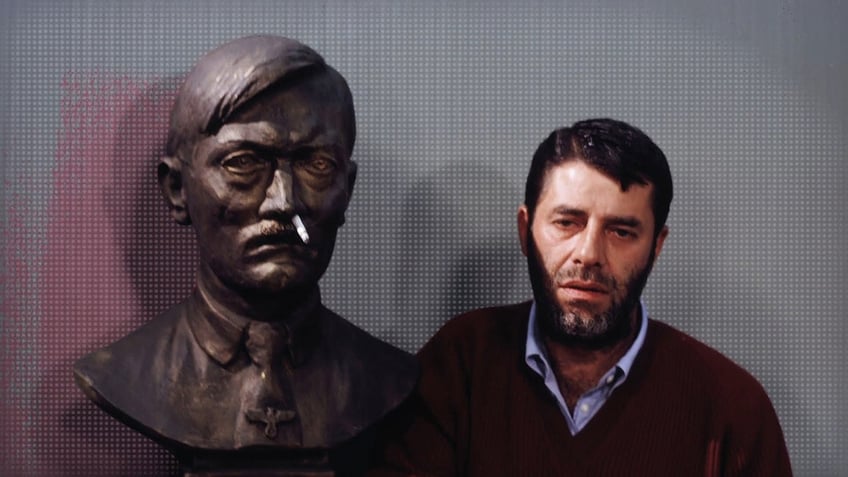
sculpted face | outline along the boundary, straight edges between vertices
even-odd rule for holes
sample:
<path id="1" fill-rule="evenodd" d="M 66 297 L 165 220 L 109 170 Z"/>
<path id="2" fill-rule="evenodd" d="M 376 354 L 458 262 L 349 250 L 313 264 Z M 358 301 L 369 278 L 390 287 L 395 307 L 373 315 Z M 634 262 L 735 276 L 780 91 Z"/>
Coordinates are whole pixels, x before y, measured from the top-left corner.
<path id="1" fill-rule="evenodd" d="M 334 247 L 337 229 L 343 222 L 355 178 L 356 166 L 349 158 L 352 140 L 344 106 L 330 75 L 320 73 L 273 87 L 254 98 L 234 114 L 214 136 L 207 137 L 195 144 L 192 155 L 182 167 L 182 184 L 188 219 L 195 228 L 201 256 L 201 274 L 210 272 L 227 287 L 250 292 L 273 293 L 290 292 L 313 286 L 327 268 Z M 309 237 L 305 244 L 292 225 L 296 214 L 303 221 Z"/>
<path id="2" fill-rule="evenodd" d="M 551 167 L 547 173 L 532 222 L 526 205 L 520 208 L 518 218 L 519 232 L 523 250 L 528 260 L 540 324 L 550 339 L 592 347 L 607 346 L 627 336 L 636 318 L 638 300 L 655 259 L 659 255 L 668 230 L 664 228 L 655 239 L 650 185 L 632 184 L 627 191 L 622 191 L 619 183 L 579 160 L 571 160 Z"/>

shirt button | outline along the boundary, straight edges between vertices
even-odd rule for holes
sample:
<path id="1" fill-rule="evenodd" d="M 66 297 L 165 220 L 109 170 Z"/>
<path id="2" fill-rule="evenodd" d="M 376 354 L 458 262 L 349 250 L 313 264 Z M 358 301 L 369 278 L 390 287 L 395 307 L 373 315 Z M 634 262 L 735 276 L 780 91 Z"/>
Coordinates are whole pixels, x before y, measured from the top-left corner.
<path id="1" fill-rule="evenodd" d="M 615 376 L 611 375 L 606 378 L 606 383 L 608 384 L 612 384 L 613 380 L 614 382 L 614 377 Z"/>
<path id="2" fill-rule="evenodd" d="M 580 411 L 584 413 L 588 412 L 589 408 L 589 405 L 585 403 L 584 403 L 580 405 Z"/>

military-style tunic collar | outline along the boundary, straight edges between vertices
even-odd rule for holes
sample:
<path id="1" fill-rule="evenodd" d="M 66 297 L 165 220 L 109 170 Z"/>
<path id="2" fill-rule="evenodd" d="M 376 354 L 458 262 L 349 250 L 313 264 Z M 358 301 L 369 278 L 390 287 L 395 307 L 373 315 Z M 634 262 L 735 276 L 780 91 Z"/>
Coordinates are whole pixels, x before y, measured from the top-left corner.
<path id="1" fill-rule="evenodd" d="M 188 314 L 188 321 L 193 334 L 199 346 L 214 360 L 222 366 L 228 366 L 241 352 L 246 353 L 245 343 L 247 336 L 247 330 L 251 323 L 256 321 L 244 316 L 229 312 L 198 284 L 193 293 L 189 303 L 191 310 Z M 308 358 L 310 352 L 318 342 L 321 333 L 320 318 L 322 314 L 317 312 L 321 307 L 319 290 L 316 286 L 305 301 L 305 305 L 299 308 L 297 312 L 271 325 L 278 327 L 279 334 L 286 339 L 287 355 L 294 367 L 302 365 Z"/>

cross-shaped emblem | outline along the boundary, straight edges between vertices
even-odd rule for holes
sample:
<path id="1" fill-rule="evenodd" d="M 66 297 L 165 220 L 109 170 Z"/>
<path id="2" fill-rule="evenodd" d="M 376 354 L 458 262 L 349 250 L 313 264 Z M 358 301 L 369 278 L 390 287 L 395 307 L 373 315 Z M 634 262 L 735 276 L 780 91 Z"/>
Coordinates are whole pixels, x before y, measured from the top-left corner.
<path id="1" fill-rule="evenodd" d="M 264 410 L 255 408 L 246 410 L 245 413 L 247 420 L 254 423 L 264 423 L 265 427 L 264 434 L 270 439 L 274 439 L 277 435 L 277 424 L 291 421 L 296 417 L 296 412 L 292 410 L 281 410 L 270 407 L 265 407 Z"/>

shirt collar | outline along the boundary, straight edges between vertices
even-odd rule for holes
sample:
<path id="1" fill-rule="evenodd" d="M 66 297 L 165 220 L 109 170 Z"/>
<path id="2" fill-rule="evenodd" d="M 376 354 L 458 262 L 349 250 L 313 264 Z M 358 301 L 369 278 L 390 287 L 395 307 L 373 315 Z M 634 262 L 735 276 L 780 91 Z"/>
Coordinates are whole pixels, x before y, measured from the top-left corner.
<path id="1" fill-rule="evenodd" d="M 640 299 L 640 320 L 639 331 L 633 343 L 624 355 L 620 359 L 617 363 L 616 366 L 623 371 L 625 377 L 629 374 L 631 367 L 644 343 L 647 332 L 648 318 L 647 308 L 644 303 Z"/>
<path id="2" fill-rule="evenodd" d="M 527 338 L 525 348 L 525 362 L 538 374 L 545 377 L 551 368 L 544 347 L 543 340 L 539 332 L 537 324 L 537 308 L 535 300 L 531 307 L 528 323 Z M 640 327 L 635 340 L 613 368 L 621 370 L 623 376 L 616 381 L 621 382 L 627 377 L 635 359 L 644 343 L 647 332 L 648 318 L 647 308 L 642 300 L 640 300 Z"/>
<path id="3" fill-rule="evenodd" d="M 247 352 L 244 345 L 248 326 L 255 320 L 227 311 L 198 286 L 193 292 L 189 303 L 188 322 L 197 343 L 212 359 L 224 366 L 232 362 L 241 350 Z M 287 337 L 288 356 L 295 367 L 306 361 L 309 351 L 317 344 L 320 333 L 320 320 L 324 313 L 324 309 L 320 302 L 320 293 L 317 287 L 310 294 L 305 305 L 301 311 L 289 317 L 278 325 L 286 329 L 283 335 Z"/>

